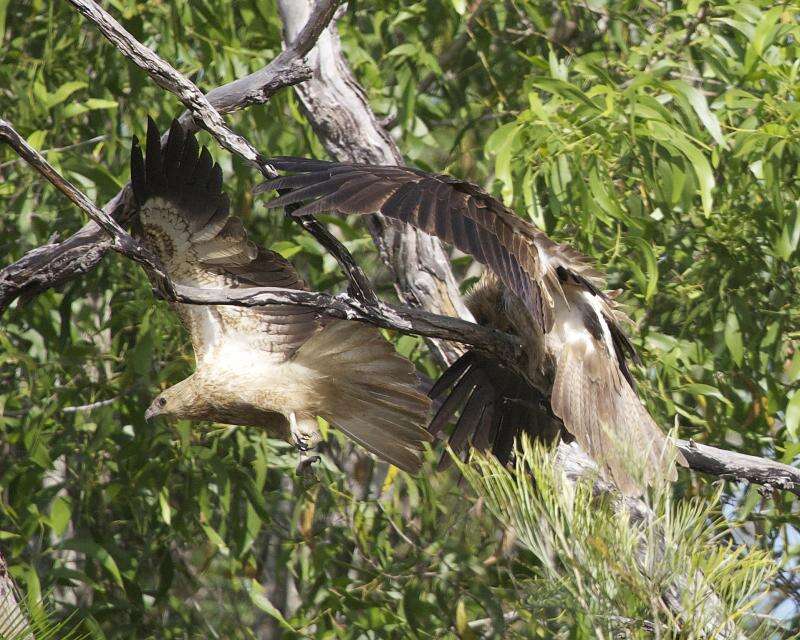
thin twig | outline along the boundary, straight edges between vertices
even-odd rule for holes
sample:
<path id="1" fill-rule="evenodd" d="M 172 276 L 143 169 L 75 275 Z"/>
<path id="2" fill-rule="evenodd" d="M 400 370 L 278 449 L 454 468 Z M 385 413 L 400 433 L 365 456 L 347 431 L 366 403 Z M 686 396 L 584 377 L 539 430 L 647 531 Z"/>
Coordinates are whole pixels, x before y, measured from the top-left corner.
<path id="1" fill-rule="evenodd" d="M 106 139 L 107 135 L 99 135 L 92 138 L 60 147 L 56 147 L 40 151 L 42 155 L 47 155 L 51 153 L 59 153 L 72 150 L 100 142 Z M 18 162 L 23 158 L 17 157 L 3 163 L 0 163 L 0 170 L 1 170 Z"/>
<path id="2" fill-rule="evenodd" d="M 86 404 L 74 406 L 67 406 L 60 409 L 64 413 L 70 413 L 89 412 L 95 409 L 110 405 L 116 402 L 120 398 L 116 395 L 115 397 Z"/>

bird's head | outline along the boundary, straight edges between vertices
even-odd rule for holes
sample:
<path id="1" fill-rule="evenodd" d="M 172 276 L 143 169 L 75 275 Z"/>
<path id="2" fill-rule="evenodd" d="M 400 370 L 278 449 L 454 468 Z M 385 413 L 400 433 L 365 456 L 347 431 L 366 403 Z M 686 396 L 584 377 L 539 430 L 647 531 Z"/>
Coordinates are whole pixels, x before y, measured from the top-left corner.
<path id="1" fill-rule="evenodd" d="M 161 392 L 152 402 L 144 414 L 145 419 L 149 421 L 159 416 L 172 419 L 185 418 L 201 418 L 205 405 L 199 393 L 193 377 L 191 377 Z"/>

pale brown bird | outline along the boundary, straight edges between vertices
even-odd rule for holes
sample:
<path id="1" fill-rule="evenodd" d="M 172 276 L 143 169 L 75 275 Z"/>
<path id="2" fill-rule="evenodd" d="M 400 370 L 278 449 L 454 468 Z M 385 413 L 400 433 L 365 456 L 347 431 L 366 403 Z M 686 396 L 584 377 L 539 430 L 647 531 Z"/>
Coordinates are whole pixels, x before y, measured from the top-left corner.
<path id="1" fill-rule="evenodd" d="M 434 389 L 434 395 L 453 389 L 432 425 L 434 432 L 461 406 L 461 418 L 453 437 L 459 445 L 469 436 L 480 449 L 489 446 L 507 457 L 513 439 L 525 420 L 536 420 L 539 429 L 557 433 L 554 417 L 560 418 L 568 433 L 603 467 L 623 492 L 635 495 L 658 474 L 674 477 L 673 459 L 680 457 L 659 429 L 637 395 L 625 357 L 636 359 L 635 350 L 621 328 L 626 320 L 604 289 L 606 282 L 587 257 L 567 245 L 556 243 L 478 186 L 449 176 L 429 174 L 412 168 L 335 163 L 304 158 L 276 158 L 271 161 L 276 168 L 293 174 L 265 182 L 256 191 L 290 190 L 271 202 L 269 207 L 305 203 L 293 215 L 327 212 L 367 214 L 376 212 L 418 228 L 456 246 L 490 268 L 467 302 L 480 323 L 518 335 L 526 343 L 527 375 L 534 388 L 496 374 L 497 367 L 469 354 L 446 373 Z"/>
<path id="2" fill-rule="evenodd" d="M 321 439 L 316 416 L 323 418 L 377 456 L 407 471 L 419 469 L 424 443 L 432 438 L 424 428 L 431 400 L 416 390 L 417 381 L 413 364 L 398 355 L 375 327 L 344 320 L 321 320 L 315 310 L 297 306 L 275 305 L 252 307 L 172 304 L 191 335 L 197 369 L 191 376 L 162 392 L 146 411 L 146 418 L 161 416 L 261 427 L 273 436 L 292 440 L 304 449 Z M 173 283 L 203 288 L 274 287 L 303 289 L 307 288 L 287 259 L 250 242 L 240 219 L 230 215 L 228 198 L 222 191 L 222 172 L 205 148 L 199 150 L 197 141 L 174 121 L 163 150 L 156 125 L 148 121 L 146 158 L 134 137 L 131 155 L 132 184 L 139 211 L 134 231 L 160 259 Z"/>

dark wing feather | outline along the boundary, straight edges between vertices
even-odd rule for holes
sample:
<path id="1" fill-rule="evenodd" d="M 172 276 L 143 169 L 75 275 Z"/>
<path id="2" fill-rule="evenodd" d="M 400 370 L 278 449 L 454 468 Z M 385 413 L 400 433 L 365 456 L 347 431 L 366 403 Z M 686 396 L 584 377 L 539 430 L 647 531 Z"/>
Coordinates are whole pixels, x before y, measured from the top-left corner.
<path id="1" fill-rule="evenodd" d="M 263 286 L 304 289 L 305 285 L 289 262 L 277 253 L 256 246 L 248 239 L 240 218 L 230 216 L 228 196 L 222 191 L 222 171 L 205 148 L 201 150 L 194 136 L 186 133 L 177 121 L 173 122 L 163 149 L 156 125 L 149 119 L 147 134 L 147 152 L 144 156 L 136 139 L 131 147 L 131 179 L 139 213 L 135 231 L 163 262 L 170 277 L 178 284 L 211 288 L 229 288 Z M 253 347 L 288 358 L 319 328 L 315 311 L 294 306 L 276 305 L 254 308 L 225 306 L 215 307 L 176 305 L 178 313 L 190 332 L 197 358 L 202 359 L 223 335 L 247 334 Z"/>
<path id="2" fill-rule="evenodd" d="M 574 271 L 597 289 L 603 286 L 601 275 L 591 268 L 588 259 L 551 241 L 533 225 L 521 219 L 496 199 L 475 185 L 449 176 L 435 175 L 404 167 L 343 164 L 300 158 L 280 157 L 270 161 L 278 169 L 297 173 L 265 182 L 256 191 L 261 192 L 273 189 L 291 189 L 268 204 L 273 207 L 302 203 L 293 215 L 315 214 L 325 211 L 366 214 L 375 212 L 412 225 L 455 246 L 489 267 L 507 287 L 523 300 L 543 332 L 549 331 L 553 321 L 552 298 L 558 294 L 558 278 L 547 278 L 548 271 L 562 265 Z M 543 295 L 541 289 L 554 288 Z"/>
<path id="3" fill-rule="evenodd" d="M 434 436 L 447 437 L 445 430 L 448 423 L 455 423 L 447 442 L 456 455 L 462 456 L 469 445 L 480 450 L 492 449 L 492 453 L 503 463 L 508 461 L 517 437 L 524 432 L 532 437 L 550 441 L 560 434 L 569 437 L 562 429 L 562 424 L 552 413 L 544 396 L 519 376 L 480 354 L 471 351 L 466 353 L 445 371 L 428 393 L 434 401 L 444 399 L 429 429 Z M 439 461 L 439 469 L 447 468 L 452 460 L 446 452 Z"/>

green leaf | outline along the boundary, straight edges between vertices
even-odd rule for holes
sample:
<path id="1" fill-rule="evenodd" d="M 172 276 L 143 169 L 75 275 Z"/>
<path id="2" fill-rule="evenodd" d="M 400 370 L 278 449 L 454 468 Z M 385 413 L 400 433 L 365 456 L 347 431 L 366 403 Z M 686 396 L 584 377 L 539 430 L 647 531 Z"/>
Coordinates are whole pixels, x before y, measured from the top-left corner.
<path id="1" fill-rule="evenodd" d="M 715 186 L 715 181 L 710 164 L 701 150 L 682 133 L 676 129 L 656 120 L 647 120 L 647 126 L 654 137 L 667 147 L 673 146 L 688 159 L 698 180 L 704 213 L 710 215 L 713 203 L 712 196 L 712 191 Z"/>
<path id="2" fill-rule="evenodd" d="M 599 111 L 597 106 L 586 94 L 573 84 L 560 79 L 539 77 L 531 80 L 532 85 L 553 94 L 563 97 L 572 102 L 579 103 L 593 111 Z"/>
<path id="3" fill-rule="evenodd" d="M 230 556 L 230 549 L 218 532 L 214 528 L 207 524 L 201 522 L 201 527 L 210 541 L 216 546 L 222 555 L 226 556 Z"/>
<path id="4" fill-rule="evenodd" d="M 412 43 L 404 43 L 393 48 L 393 49 L 386 53 L 386 57 L 405 56 L 414 56 L 418 54 L 419 50 L 419 45 Z"/>
<path id="5" fill-rule="evenodd" d="M 52 93 L 46 94 L 45 102 L 45 106 L 49 109 L 65 101 L 75 92 L 88 86 L 86 82 L 78 81 L 68 81 L 60 86 Z"/>
<path id="6" fill-rule="evenodd" d="M 521 125 L 514 123 L 510 123 L 500 127 L 493 132 L 487 141 L 486 146 L 487 152 L 495 154 L 495 171 L 496 177 L 500 180 L 503 185 L 503 197 L 508 203 L 513 196 L 513 180 L 511 170 L 511 157 L 515 139 L 521 129 Z"/>
<path id="7" fill-rule="evenodd" d="M 792 384 L 798 380 L 800 380 L 800 349 L 795 350 L 795 351 L 791 361 L 786 368 L 785 372 L 788 384 Z"/>
<path id="8" fill-rule="evenodd" d="M 657 259 L 652 246 L 644 238 L 633 236 L 629 238 L 631 242 L 637 246 L 645 262 L 646 286 L 644 294 L 646 302 L 651 300 L 657 289 L 659 274 Z"/>
<path id="9" fill-rule="evenodd" d="M 50 524 L 53 529 L 53 533 L 57 536 L 61 536 L 66 529 L 71 517 L 71 509 L 69 500 L 61 496 L 57 496 L 52 502 L 49 516 Z"/>
<path id="10" fill-rule="evenodd" d="M 85 539 L 73 538 L 62 543 L 61 548 L 69 550 L 74 550 L 83 553 L 88 557 L 93 559 L 109 572 L 119 587 L 124 588 L 121 574 L 117 565 L 114 559 L 104 547 L 91 540 Z"/>
<path id="11" fill-rule="evenodd" d="M 167 526 L 171 525 L 171 508 L 169 504 L 169 494 L 168 490 L 165 486 L 159 493 L 159 502 L 161 514 L 162 519 Z"/>
<path id="12" fill-rule="evenodd" d="M 2 43 L 4 38 L 7 10 L 10 0 L 0 0 L 0 43 Z"/>
<path id="13" fill-rule="evenodd" d="M 724 334 L 725 344 L 738 367 L 742 365 L 744 350 L 744 346 L 738 318 L 735 311 L 731 309 L 728 314 L 725 325 Z"/>
<path id="14" fill-rule="evenodd" d="M 716 116 L 710 111 L 706 97 L 700 90 L 682 81 L 668 81 L 664 84 L 671 90 L 684 96 L 687 100 L 708 132 L 717 143 L 723 148 L 727 148 L 725 140 L 723 136 L 719 121 Z"/>
<path id="15" fill-rule="evenodd" d="M 119 106 L 117 101 L 110 100 L 104 99 L 93 98 L 89 98 L 84 103 L 89 109 L 94 110 L 111 109 L 115 109 Z"/>
<path id="16" fill-rule="evenodd" d="M 459 637 L 462 640 L 476 640 L 477 636 L 476 635 L 469 626 L 469 619 L 467 613 L 465 604 L 463 599 L 459 599 L 456 609 L 456 622 L 455 626 Z"/>
<path id="17" fill-rule="evenodd" d="M 800 390 L 795 390 L 787 405 L 785 413 L 785 427 L 792 440 L 797 441 L 798 437 L 798 427 L 800 427 Z"/>
<path id="18" fill-rule="evenodd" d="M 282 614 L 271 602 L 265 594 L 263 588 L 254 578 L 249 581 L 244 581 L 243 584 L 254 605 L 275 619 L 284 628 L 297 634 L 297 630 L 289 624 Z"/>
<path id="19" fill-rule="evenodd" d="M 717 388 L 707 384 L 701 383 L 690 383 L 679 388 L 678 390 L 694 395 L 713 397 L 721 401 L 730 406 L 732 406 L 731 401 L 722 394 Z"/>
<path id="20" fill-rule="evenodd" d="M 44 145 L 44 142 L 48 132 L 45 130 L 36 130 L 29 135 L 27 139 L 28 144 L 36 150 L 41 151 Z"/>

